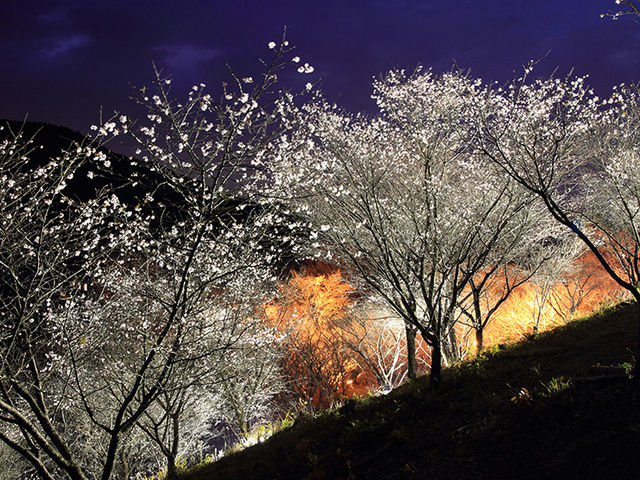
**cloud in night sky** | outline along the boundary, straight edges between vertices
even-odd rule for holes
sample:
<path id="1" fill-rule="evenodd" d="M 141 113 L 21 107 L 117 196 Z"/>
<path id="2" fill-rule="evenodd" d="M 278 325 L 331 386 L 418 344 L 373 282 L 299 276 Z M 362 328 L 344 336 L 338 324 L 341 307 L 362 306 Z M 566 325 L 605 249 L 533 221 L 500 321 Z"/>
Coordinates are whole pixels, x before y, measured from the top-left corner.
<path id="1" fill-rule="evenodd" d="M 154 50 L 162 53 L 163 59 L 163 63 L 172 70 L 177 71 L 191 70 L 203 63 L 209 62 L 220 57 L 221 53 L 219 50 L 213 48 L 187 44 L 179 44 L 177 45 L 164 45 L 155 47 Z"/>
<path id="2" fill-rule="evenodd" d="M 40 23 L 44 25 L 53 25 L 55 26 L 60 25 L 64 25 L 69 23 L 68 15 L 65 10 L 54 10 L 40 14 L 37 18 Z"/>
<path id="3" fill-rule="evenodd" d="M 77 34 L 66 37 L 60 38 L 53 41 L 51 45 L 41 50 L 41 53 L 43 57 L 49 60 L 53 60 L 59 57 L 64 56 L 77 49 L 85 46 L 92 42 L 92 37 L 85 34 Z"/>

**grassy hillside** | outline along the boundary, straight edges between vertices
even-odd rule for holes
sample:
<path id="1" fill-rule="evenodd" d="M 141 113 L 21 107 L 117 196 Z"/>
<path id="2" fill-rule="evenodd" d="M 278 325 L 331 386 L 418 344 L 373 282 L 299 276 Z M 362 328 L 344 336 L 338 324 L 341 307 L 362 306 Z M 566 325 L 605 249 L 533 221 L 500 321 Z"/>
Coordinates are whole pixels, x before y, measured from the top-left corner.
<path id="1" fill-rule="evenodd" d="M 444 384 L 436 390 L 430 390 L 425 377 L 402 387 L 388 396 L 348 402 L 341 410 L 326 413 L 316 419 L 299 419 L 293 427 L 276 435 L 266 442 L 184 475 L 183 480 L 264 479 L 431 479 L 640 479 L 640 413 L 632 394 L 631 382 L 621 369 L 606 370 L 596 366 L 617 366 L 633 360 L 630 350 L 636 335 L 636 306 L 625 304 L 600 313 L 446 371 Z"/>

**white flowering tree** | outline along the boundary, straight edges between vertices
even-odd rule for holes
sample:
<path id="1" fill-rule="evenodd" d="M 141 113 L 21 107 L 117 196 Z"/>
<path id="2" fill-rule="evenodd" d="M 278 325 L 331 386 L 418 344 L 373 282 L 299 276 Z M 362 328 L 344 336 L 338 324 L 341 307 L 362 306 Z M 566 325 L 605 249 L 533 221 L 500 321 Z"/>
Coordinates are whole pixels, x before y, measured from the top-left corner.
<path id="1" fill-rule="evenodd" d="M 540 247 L 546 242 L 554 241 L 556 234 L 545 213 L 538 205 L 532 203 L 518 211 L 514 210 L 512 220 L 501 233 L 500 237 L 487 256 L 486 266 L 470 278 L 467 288 L 459 305 L 463 315 L 461 323 L 474 331 L 476 351 L 482 351 L 484 347 L 484 332 L 500 308 L 517 288 L 529 281 L 548 262 L 549 258 Z"/>
<path id="2" fill-rule="evenodd" d="M 608 258 L 620 274 L 632 284 L 637 285 L 640 280 L 640 235 L 638 231 L 638 210 L 640 206 L 640 182 L 638 177 L 639 155 L 637 144 L 639 137 L 640 116 L 638 112 L 640 102 L 637 90 L 625 87 L 615 92 L 612 98 L 613 107 L 601 116 L 601 120 L 588 142 L 594 169 L 585 176 L 587 199 L 581 212 L 595 229 L 599 244 L 610 254 Z"/>
<path id="3" fill-rule="evenodd" d="M 584 244 L 568 230 L 559 231 L 556 227 L 555 235 L 538 244 L 532 245 L 530 257 L 537 267 L 529 279 L 529 284 L 532 288 L 533 296 L 531 304 L 531 309 L 533 324 L 531 333 L 536 334 L 544 327 L 555 324 L 555 317 L 565 318 L 569 312 L 563 312 L 559 303 L 553 301 L 558 299 L 557 291 L 561 285 L 565 287 L 565 292 L 570 281 L 581 282 L 576 266 L 579 256 L 584 253 Z M 574 301 L 580 301 L 575 296 Z"/>
<path id="4" fill-rule="evenodd" d="M 614 10 L 609 9 L 606 14 L 601 14 L 601 17 L 609 17 L 613 20 L 618 20 L 624 16 L 632 16 L 633 19 L 637 24 L 640 20 L 640 8 L 635 0 L 613 0 L 617 6 Z"/>
<path id="5" fill-rule="evenodd" d="M 513 82 L 506 91 L 494 91 L 491 114 L 478 115 L 478 144 L 484 154 L 524 188 L 538 197 L 555 220 L 575 233 L 593 254 L 611 278 L 640 302 L 640 294 L 636 288 L 638 263 L 635 206 L 636 152 L 637 120 L 634 113 L 635 96 L 618 94 L 609 100 L 600 100 L 585 84 L 584 77 L 528 81 L 529 67 L 524 76 Z"/>
<path id="6" fill-rule="evenodd" d="M 280 377 L 278 360 L 280 351 L 277 343 L 256 316 L 258 306 L 247 298 L 248 289 L 244 288 L 243 297 L 215 294 L 217 298 L 204 300 L 201 312 L 192 311 L 190 322 L 192 331 L 182 337 L 182 354 L 175 361 L 171 378 L 164 386 L 156 402 L 144 412 L 136 426 L 144 432 L 154 447 L 145 452 L 144 459 L 160 455 L 164 457 L 168 478 L 177 476 L 176 460 L 200 460 L 208 442 L 216 435 L 212 425 L 223 420 L 245 433 L 254 425 L 270 419 L 275 412 L 274 397 L 285 389 Z M 245 416 L 237 418 L 240 411 Z"/>
<path id="7" fill-rule="evenodd" d="M 220 414 L 219 418 L 227 422 L 242 441 L 249 441 L 250 435 L 255 428 L 274 420 L 275 416 L 282 413 L 278 404 L 278 396 L 286 392 L 287 388 L 280 364 L 284 351 L 281 344 L 283 336 L 263 324 L 253 326 L 254 330 L 225 355 L 221 384 L 216 390 Z"/>
<path id="8" fill-rule="evenodd" d="M 53 318 L 53 313 L 67 309 L 75 298 L 85 296 L 88 283 L 114 248 L 100 238 L 107 230 L 107 222 L 118 217 L 118 200 L 114 197 L 99 197 L 84 203 L 69 198 L 65 193 L 66 184 L 84 162 L 100 160 L 104 155 L 92 146 L 74 145 L 44 165 L 38 165 L 30 160 L 31 151 L 38 146 L 17 132 L 6 137 L 0 145 L 0 214 L 2 218 L 0 232 L 0 409 L 0 440 L 20 454 L 41 478 L 54 478 L 54 471 L 62 472 L 71 478 L 87 478 L 59 420 L 64 406 L 65 374 L 59 371 L 60 360 L 64 355 L 62 333 Z"/>
<path id="9" fill-rule="evenodd" d="M 273 174 L 274 186 L 294 191 L 296 212 L 310 220 L 318 239 L 338 261 L 357 273 L 404 320 L 407 327 L 410 376 L 415 375 L 411 334 L 417 330 L 432 348 L 431 378 L 434 384 L 440 381 L 443 344 L 454 342 L 453 329 L 459 314 L 458 301 L 470 279 L 486 266 L 487 257 L 518 210 L 527 203 L 506 177 L 498 175 L 468 148 L 469 115 L 479 97 L 479 83 L 457 73 L 435 77 L 430 73 L 417 72 L 410 76 L 395 71 L 374 85 L 374 96 L 381 111 L 379 118 L 350 117 L 319 100 L 294 112 L 296 130 L 286 141 L 289 151 L 280 158 L 279 169 Z"/>
<path id="10" fill-rule="evenodd" d="M 204 85 L 194 87 L 182 103 L 169 96 L 170 81 L 158 75 L 155 88 L 140 90 L 139 101 L 149 109 L 146 119 L 138 123 L 122 114 L 94 128 L 96 145 L 118 136 L 138 144 L 138 178 L 132 178 L 132 185 L 146 185 L 134 203 L 122 208 L 115 196 L 83 203 L 73 203 L 60 194 L 75 165 L 88 157 L 107 170 L 114 166 L 103 151 L 81 146 L 34 172 L 13 168 L 24 156 L 16 142 L 5 142 L 0 152 L 2 160 L 2 298 L 0 439 L 23 456 L 42 478 L 106 479 L 132 471 L 123 464 L 123 448 L 130 446 L 129 435 L 145 432 L 166 457 L 168 476 L 175 476 L 175 459 L 195 434 L 186 427 L 196 413 L 192 406 L 203 398 L 203 387 L 212 388 L 226 378 L 220 362 L 246 332 L 256 333 L 251 316 L 273 284 L 273 267 L 281 255 L 283 242 L 272 235 L 284 218 L 266 205 L 257 205 L 249 181 L 270 153 L 271 138 L 278 133 L 278 92 L 274 90 L 278 71 L 292 63 L 308 73 L 313 67 L 299 64 L 285 41 L 273 46 L 272 60 L 264 62 L 264 72 L 257 80 L 231 75 L 232 83 L 224 85 L 218 99 L 204 92 Z"/>
<path id="11" fill-rule="evenodd" d="M 390 312 L 387 304 L 375 296 L 369 295 L 359 300 L 349 311 L 349 321 L 341 325 L 338 333 L 348 352 L 359 367 L 359 376 L 365 377 L 359 383 L 364 383 L 378 393 L 387 393 L 404 382 L 408 374 L 407 355 L 407 347 L 404 321 L 395 312 Z M 423 343 L 416 343 L 416 365 L 418 370 L 428 368 L 429 353 L 422 348 Z M 353 381 L 358 382 L 360 378 L 356 377 Z"/>
<path id="12" fill-rule="evenodd" d="M 250 324 L 255 315 L 249 314 L 266 298 L 273 283 L 273 267 L 282 255 L 281 243 L 272 233 L 285 219 L 267 206 L 256 204 L 252 178 L 261 171 L 263 161 L 269 156 L 271 139 L 277 132 L 278 93 L 274 89 L 278 71 L 290 64 L 299 62 L 298 57 L 288 58 L 290 50 L 284 39 L 277 47 L 264 73 L 257 79 L 232 75 L 232 83 L 223 85 L 219 98 L 213 99 L 202 84 L 194 87 L 183 102 L 174 101 L 169 93 L 171 81 L 158 74 L 154 92 L 142 88 L 137 100 L 148 109 L 146 121 L 136 124 L 124 115 L 97 128 L 100 135 L 126 135 L 136 142 L 141 162 L 160 179 L 159 187 L 168 189 L 177 204 L 161 206 L 160 219 L 156 209 L 130 223 L 137 255 L 143 257 L 145 274 L 161 284 L 142 296 L 155 310 L 152 321 L 160 326 L 157 346 L 140 352 L 141 365 L 157 380 L 150 382 L 150 394 L 160 395 L 166 415 L 156 416 L 149 414 L 131 417 L 152 437 L 166 457 L 169 478 L 175 476 L 175 462 L 178 452 L 180 415 L 189 413 L 182 407 L 201 391 L 201 378 L 205 377 L 209 386 L 218 384 L 221 389 L 231 381 L 227 364 L 221 363 L 222 355 L 230 355 L 248 332 L 257 330 Z M 216 326 L 205 305 L 219 302 L 236 311 L 224 317 L 232 323 L 222 328 Z M 256 382 L 255 388 L 278 388 L 277 382 Z M 241 376 L 251 369 L 236 369 L 236 383 L 247 382 Z M 146 200 L 152 205 L 164 199 L 154 199 L 152 192 Z M 216 346 L 211 350 L 201 351 L 203 345 Z M 206 365 L 194 369 L 196 361 Z M 173 435 L 159 434 L 161 428 Z M 146 365 L 150 355 L 156 356 Z"/>

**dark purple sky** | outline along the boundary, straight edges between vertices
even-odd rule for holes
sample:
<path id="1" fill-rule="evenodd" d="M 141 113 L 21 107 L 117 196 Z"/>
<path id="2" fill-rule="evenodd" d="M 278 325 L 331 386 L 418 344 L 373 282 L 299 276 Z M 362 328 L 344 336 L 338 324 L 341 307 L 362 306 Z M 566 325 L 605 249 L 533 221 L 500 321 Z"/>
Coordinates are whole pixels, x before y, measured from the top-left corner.
<path id="1" fill-rule="evenodd" d="M 546 56 L 538 71 L 546 74 L 557 68 L 561 75 L 573 67 L 578 74 L 591 74 L 590 84 L 602 95 L 607 95 L 614 84 L 640 81 L 640 26 L 629 19 L 614 22 L 599 15 L 615 5 L 613 0 L 326 0 L 322 1 L 230 0 L 3 0 L 0 16 L 0 118 L 35 120 L 64 125 L 85 132 L 98 120 L 100 106 L 108 116 L 115 110 L 129 110 L 130 85 L 141 86 L 150 82 L 153 61 L 172 76 L 178 93 L 200 82 L 215 86 L 226 79 L 225 61 L 243 76 L 259 73 L 257 58 L 268 55 L 267 42 L 279 39 L 286 24 L 289 40 L 297 46 L 296 54 L 316 68 L 314 74 L 303 81 L 321 79 L 321 88 L 328 98 L 351 110 L 374 110 L 370 98 L 372 78 L 394 67 L 413 68 L 419 63 L 441 73 L 456 64 L 487 80 L 506 81 L 528 61 Z"/>

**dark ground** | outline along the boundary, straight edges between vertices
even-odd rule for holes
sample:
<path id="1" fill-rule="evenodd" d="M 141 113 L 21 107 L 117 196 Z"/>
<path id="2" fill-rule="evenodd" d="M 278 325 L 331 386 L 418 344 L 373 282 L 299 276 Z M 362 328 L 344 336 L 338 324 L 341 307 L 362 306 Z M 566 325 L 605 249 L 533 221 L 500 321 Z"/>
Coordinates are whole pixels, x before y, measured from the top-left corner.
<path id="1" fill-rule="evenodd" d="M 640 415 L 631 380 L 619 369 L 603 371 L 592 366 L 616 366 L 632 362 L 631 348 L 637 331 L 636 305 L 621 305 L 612 309 L 482 357 L 446 371 L 443 385 L 435 390 L 428 388 L 428 378 L 421 378 L 402 387 L 387 396 L 349 402 L 339 410 L 327 412 L 316 418 L 299 419 L 293 427 L 277 434 L 265 443 L 232 455 L 184 475 L 183 480 L 240 479 L 244 480 L 289 479 L 323 480 L 340 479 L 435 479 L 439 480 L 520 479 L 640 479 Z"/>

